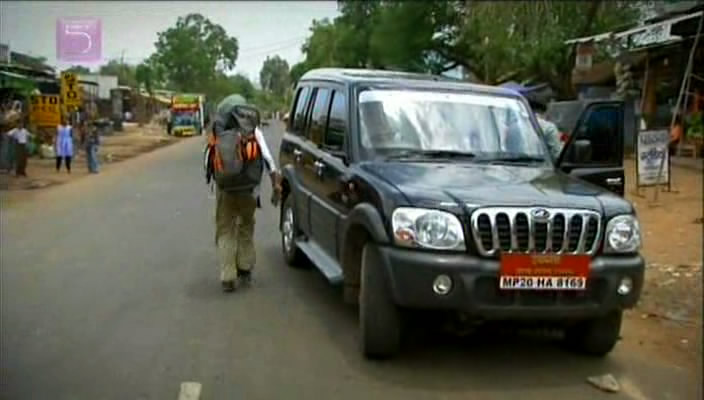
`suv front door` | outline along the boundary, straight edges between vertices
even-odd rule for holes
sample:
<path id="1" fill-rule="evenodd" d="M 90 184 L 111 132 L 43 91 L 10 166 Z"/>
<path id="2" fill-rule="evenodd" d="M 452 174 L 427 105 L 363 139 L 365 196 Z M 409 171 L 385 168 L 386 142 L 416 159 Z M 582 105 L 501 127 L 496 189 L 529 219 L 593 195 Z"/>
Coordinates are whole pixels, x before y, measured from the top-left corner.
<path id="1" fill-rule="evenodd" d="M 623 163 L 624 153 L 625 109 L 624 101 L 601 100 L 584 103 L 580 114 L 571 130 L 569 138 L 557 162 L 559 168 L 565 172 L 611 191 L 621 196 L 625 194 L 625 176 Z"/>

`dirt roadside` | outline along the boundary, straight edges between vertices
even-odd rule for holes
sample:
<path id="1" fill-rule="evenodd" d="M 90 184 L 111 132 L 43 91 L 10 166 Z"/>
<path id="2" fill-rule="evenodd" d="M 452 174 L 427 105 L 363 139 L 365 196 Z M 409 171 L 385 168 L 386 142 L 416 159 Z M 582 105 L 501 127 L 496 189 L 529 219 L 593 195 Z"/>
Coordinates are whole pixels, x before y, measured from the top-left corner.
<path id="1" fill-rule="evenodd" d="M 101 145 L 99 149 L 100 165 L 101 171 L 108 168 L 114 168 L 119 162 L 179 141 L 181 139 L 166 135 L 163 127 L 151 124 L 140 127 L 135 124 L 125 124 L 123 132 L 116 132 L 112 135 L 103 136 Z M 55 159 L 42 159 L 38 157 L 28 159 L 27 172 L 28 177 L 14 177 L 14 172 L 9 174 L 4 171 L 0 171 L 0 190 L 7 191 L 24 191 L 40 189 L 73 181 L 91 174 L 88 173 L 85 151 L 77 145 L 74 148 L 74 155 L 71 174 L 68 174 L 63 166 L 60 172 L 55 172 Z"/>
<path id="2" fill-rule="evenodd" d="M 654 188 L 641 190 L 641 196 L 636 195 L 633 163 L 629 160 L 627 164 L 627 197 L 635 206 L 640 219 L 643 238 L 643 254 L 647 261 L 646 282 L 641 299 L 637 307 L 627 313 L 623 331 L 623 345 L 632 350 L 652 354 L 693 373 L 701 380 L 702 362 L 702 256 L 704 226 L 702 222 L 703 200 L 702 172 L 673 167 L 673 192 L 660 192 L 657 205 L 652 204 Z"/>

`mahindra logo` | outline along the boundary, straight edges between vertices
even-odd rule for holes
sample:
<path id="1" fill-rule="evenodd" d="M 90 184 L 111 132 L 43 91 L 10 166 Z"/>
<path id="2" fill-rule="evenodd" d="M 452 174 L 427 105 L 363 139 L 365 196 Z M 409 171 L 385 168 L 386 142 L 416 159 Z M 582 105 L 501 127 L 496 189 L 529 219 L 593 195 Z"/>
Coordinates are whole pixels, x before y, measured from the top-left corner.
<path id="1" fill-rule="evenodd" d="M 531 215 L 535 221 L 540 222 L 545 222 L 549 219 L 550 215 L 550 213 L 547 209 L 541 208 L 536 208 L 531 211 Z"/>

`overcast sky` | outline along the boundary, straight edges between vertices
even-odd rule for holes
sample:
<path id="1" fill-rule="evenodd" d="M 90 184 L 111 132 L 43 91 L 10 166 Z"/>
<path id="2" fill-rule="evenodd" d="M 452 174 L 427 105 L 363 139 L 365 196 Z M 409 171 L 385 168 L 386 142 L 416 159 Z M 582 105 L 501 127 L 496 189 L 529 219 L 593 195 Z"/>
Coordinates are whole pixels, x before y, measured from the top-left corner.
<path id="1" fill-rule="evenodd" d="M 138 63 L 153 52 L 157 33 L 173 26 L 179 16 L 197 12 L 224 27 L 228 34 L 238 39 L 240 50 L 235 71 L 243 73 L 253 80 L 258 81 L 259 70 L 267 56 L 278 55 L 287 60 L 290 66 L 303 59 L 300 48 L 309 33 L 309 28 L 314 19 L 333 18 L 338 15 L 336 1 L 219 1 L 213 2 L 191 1 L 11 1 L 1 0 L 0 5 L 0 43 L 9 44 L 12 50 L 47 58 L 49 63 L 61 69 L 70 65 L 57 62 L 55 35 L 57 17 L 97 17 L 102 20 L 103 50 L 103 60 L 124 56 L 125 63 Z"/>

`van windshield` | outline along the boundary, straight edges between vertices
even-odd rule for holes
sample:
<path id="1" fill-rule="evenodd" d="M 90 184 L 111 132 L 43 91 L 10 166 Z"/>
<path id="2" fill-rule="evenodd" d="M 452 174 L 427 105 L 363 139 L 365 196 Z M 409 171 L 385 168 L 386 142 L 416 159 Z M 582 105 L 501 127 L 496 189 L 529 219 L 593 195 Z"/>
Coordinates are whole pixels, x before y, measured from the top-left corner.
<path id="1" fill-rule="evenodd" d="M 483 94 L 465 93 L 434 92 L 415 90 L 387 90 L 374 89 L 362 91 L 359 95 L 359 116 L 362 151 L 369 157 L 392 155 L 399 152 L 406 153 L 411 152 L 428 154 L 465 153 L 479 159 L 532 159 L 544 161 L 547 154 L 544 143 L 531 123 L 527 107 L 517 99 Z"/>

